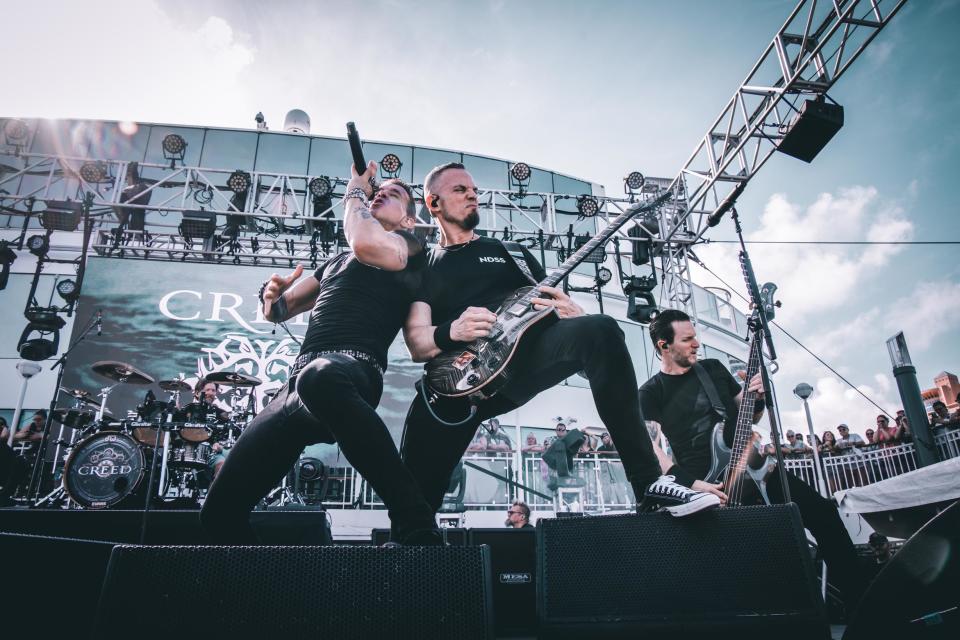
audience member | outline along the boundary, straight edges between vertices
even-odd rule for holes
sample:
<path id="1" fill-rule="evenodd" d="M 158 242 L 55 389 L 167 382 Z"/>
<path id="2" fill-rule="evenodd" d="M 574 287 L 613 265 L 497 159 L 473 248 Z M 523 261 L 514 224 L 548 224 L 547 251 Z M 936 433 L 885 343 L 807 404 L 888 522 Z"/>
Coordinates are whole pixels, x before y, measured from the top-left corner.
<path id="1" fill-rule="evenodd" d="M 796 433 L 792 430 L 787 430 L 786 435 L 787 441 L 781 445 L 781 452 L 785 455 L 796 455 L 808 453 L 812 451 L 803 441 L 802 436 Z"/>
<path id="2" fill-rule="evenodd" d="M 487 451 L 508 452 L 512 450 L 512 444 L 510 438 L 505 432 L 501 430 L 499 421 L 495 418 L 491 418 L 485 426 L 486 430 L 485 438 Z"/>
<path id="3" fill-rule="evenodd" d="M 855 433 L 850 433 L 848 425 L 844 424 L 839 424 L 837 428 L 840 437 L 836 442 L 835 446 L 838 451 L 844 454 L 854 454 L 858 448 L 862 447 L 866 444 L 861 436 Z"/>
<path id="4" fill-rule="evenodd" d="M 875 430 L 868 428 L 865 432 L 865 436 L 867 444 L 870 445 L 876 444 L 877 442 L 875 438 Z"/>
<path id="5" fill-rule="evenodd" d="M 526 445 L 522 448 L 522 452 L 527 453 L 536 453 L 544 451 L 544 447 L 538 444 L 536 435 L 530 432 L 526 437 Z"/>
<path id="6" fill-rule="evenodd" d="M 892 558 L 891 546 L 887 537 L 875 531 L 869 535 L 869 545 L 873 552 L 875 562 L 880 565 L 886 564 Z"/>
<path id="7" fill-rule="evenodd" d="M 526 503 L 520 500 L 515 500 L 508 509 L 508 516 L 505 522 L 506 527 L 515 529 L 532 528 L 530 521 L 530 508 Z"/>
<path id="8" fill-rule="evenodd" d="M 875 439 L 877 443 L 886 446 L 892 446 L 898 444 L 902 438 L 902 428 L 899 423 L 895 426 L 890 426 L 888 417 L 883 414 L 879 414 L 876 420 L 877 427 Z"/>
<path id="9" fill-rule="evenodd" d="M 597 448 L 597 452 L 602 454 L 613 455 L 617 455 L 617 450 L 608 432 L 603 432 L 600 437 L 601 439 L 601 445 Z"/>
<path id="10" fill-rule="evenodd" d="M 931 427 L 944 426 L 953 422 L 954 421 L 949 412 L 945 403 L 937 399 L 932 405 L 933 411 L 930 416 L 930 423 Z"/>
<path id="11" fill-rule="evenodd" d="M 836 439 L 832 431 L 828 430 L 824 432 L 820 449 L 821 453 L 828 454 L 833 454 L 837 452 L 836 445 Z"/>

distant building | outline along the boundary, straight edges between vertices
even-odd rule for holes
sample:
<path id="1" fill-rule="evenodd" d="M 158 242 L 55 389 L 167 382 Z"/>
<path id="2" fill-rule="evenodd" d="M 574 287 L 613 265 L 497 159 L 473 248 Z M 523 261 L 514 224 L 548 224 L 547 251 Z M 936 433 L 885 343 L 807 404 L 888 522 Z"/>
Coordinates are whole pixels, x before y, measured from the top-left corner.
<path id="1" fill-rule="evenodd" d="M 931 388 L 923 390 L 921 394 L 927 413 L 932 412 L 932 406 L 935 401 L 939 400 L 943 402 L 947 405 L 948 410 L 952 412 L 960 408 L 960 404 L 957 403 L 957 394 L 960 393 L 960 380 L 955 374 L 944 371 L 938 374 L 934 379 L 935 386 Z"/>

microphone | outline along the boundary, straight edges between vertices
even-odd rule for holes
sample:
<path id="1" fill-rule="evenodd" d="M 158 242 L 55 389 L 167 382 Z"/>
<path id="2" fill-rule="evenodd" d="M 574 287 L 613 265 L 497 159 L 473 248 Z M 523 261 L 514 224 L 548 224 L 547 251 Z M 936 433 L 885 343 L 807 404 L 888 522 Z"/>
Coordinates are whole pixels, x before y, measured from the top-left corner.
<path id="1" fill-rule="evenodd" d="M 98 310 L 97 313 L 96 325 L 97 331 L 97 336 L 102 336 L 102 310 Z"/>
<path id="2" fill-rule="evenodd" d="M 724 200 L 716 210 L 707 218 L 707 226 L 711 228 L 717 226 L 723 217 L 735 204 L 737 200 L 744 190 L 746 186 L 746 181 L 739 183 L 735 188 Z"/>

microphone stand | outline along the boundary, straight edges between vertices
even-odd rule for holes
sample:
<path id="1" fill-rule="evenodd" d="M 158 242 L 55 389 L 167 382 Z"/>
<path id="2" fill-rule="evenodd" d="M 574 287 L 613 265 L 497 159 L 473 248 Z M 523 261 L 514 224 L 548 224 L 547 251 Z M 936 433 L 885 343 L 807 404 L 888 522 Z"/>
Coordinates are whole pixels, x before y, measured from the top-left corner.
<path id="1" fill-rule="evenodd" d="M 42 471 L 44 457 L 51 428 L 55 408 L 58 403 L 65 366 L 68 356 L 85 338 L 97 324 L 97 312 L 92 315 L 89 323 L 75 341 L 68 347 L 57 361 L 51 366 L 50 371 L 59 368 L 55 386 L 55 392 L 49 407 L 42 437 L 38 445 L 36 457 L 31 475 L 31 479 L 27 494 L 28 501 L 32 499 L 31 507 L 38 506 L 40 486 L 39 482 Z M 58 460 L 54 460 L 53 464 L 55 469 Z"/>
<path id="2" fill-rule="evenodd" d="M 760 349 L 760 365 L 759 369 L 764 389 L 764 401 L 776 457 L 778 474 L 780 478 L 784 503 L 792 502 L 783 456 L 780 445 L 781 440 L 779 418 L 773 394 L 773 388 L 764 359 L 776 360 L 776 353 L 773 343 L 769 325 L 768 310 L 761 301 L 760 292 L 755 275 L 743 237 L 742 229 L 736 208 L 731 205 L 732 217 L 740 244 L 743 270 L 750 300 L 754 305 L 760 325 L 759 331 L 767 348 L 767 353 Z"/>

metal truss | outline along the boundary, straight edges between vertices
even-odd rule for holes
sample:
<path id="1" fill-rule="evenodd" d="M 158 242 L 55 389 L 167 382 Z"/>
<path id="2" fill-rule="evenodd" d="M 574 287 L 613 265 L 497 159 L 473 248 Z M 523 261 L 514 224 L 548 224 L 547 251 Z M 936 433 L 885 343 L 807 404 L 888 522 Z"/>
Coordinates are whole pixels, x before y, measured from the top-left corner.
<path id="1" fill-rule="evenodd" d="M 687 286 L 668 287 L 668 304 L 681 308 L 696 317 L 689 285 L 688 263 L 685 248 L 702 238 L 709 228 L 708 219 L 734 191 L 747 183 L 779 146 L 803 100 L 824 96 L 875 37 L 897 13 L 907 0 L 800 0 L 747 76 L 712 124 L 669 187 L 677 194 L 675 206 L 661 218 L 661 237 L 669 246 L 662 260 L 665 282 L 687 282 Z"/>

